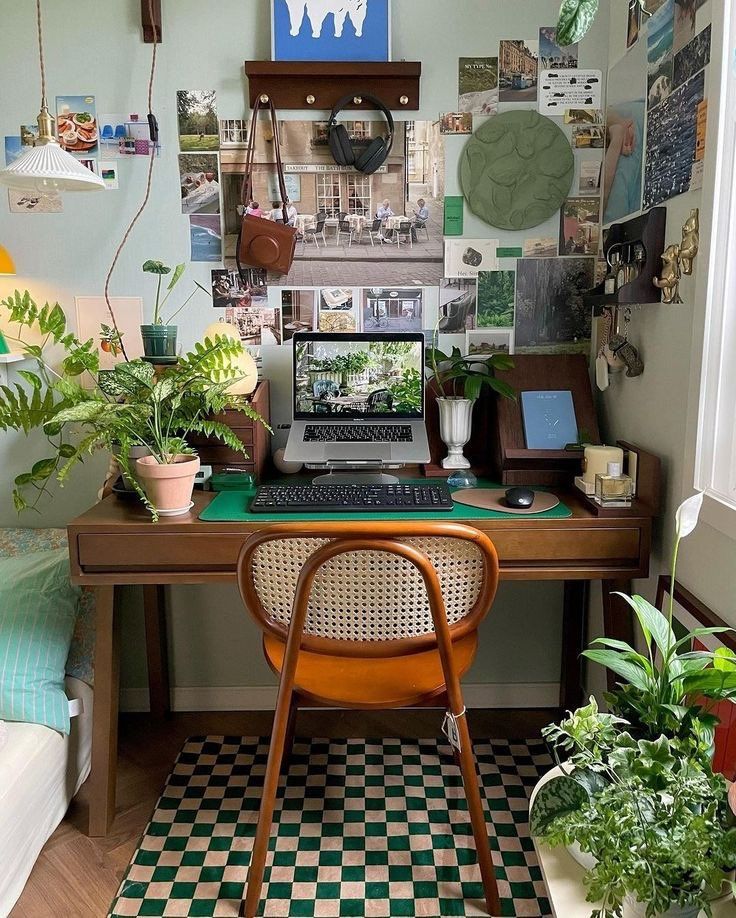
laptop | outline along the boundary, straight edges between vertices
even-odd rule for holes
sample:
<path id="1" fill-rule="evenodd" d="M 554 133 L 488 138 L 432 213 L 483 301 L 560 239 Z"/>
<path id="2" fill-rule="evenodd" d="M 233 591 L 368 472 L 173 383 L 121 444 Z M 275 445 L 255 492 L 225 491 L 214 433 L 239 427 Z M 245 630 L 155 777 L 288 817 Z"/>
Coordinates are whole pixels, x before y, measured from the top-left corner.
<path id="1" fill-rule="evenodd" d="M 354 333 L 348 334 L 300 332 L 293 335 L 293 421 L 285 452 L 285 459 L 310 466 L 341 468 L 395 466 L 428 462 L 430 454 L 425 425 L 424 336 L 420 333 Z"/>

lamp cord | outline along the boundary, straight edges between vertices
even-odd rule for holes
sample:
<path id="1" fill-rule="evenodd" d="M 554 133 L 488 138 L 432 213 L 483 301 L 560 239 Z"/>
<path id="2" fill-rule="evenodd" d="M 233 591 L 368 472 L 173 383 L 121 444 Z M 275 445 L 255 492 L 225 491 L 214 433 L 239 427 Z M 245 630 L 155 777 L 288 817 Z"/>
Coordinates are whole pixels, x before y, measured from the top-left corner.
<path id="1" fill-rule="evenodd" d="M 42 108 L 46 103 L 46 80 L 43 47 L 41 0 L 37 0 L 37 26 L 40 64 L 41 86 Z"/>
<path id="2" fill-rule="evenodd" d="M 116 335 L 116 339 L 125 360 L 129 360 L 111 303 L 109 295 L 109 288 L 112 276 L 122 252 L 133 229 L 146 208 L 150 198 L 153 170 L 157 149 L 157 140 L 152 139 L 148 167 L 146 188 L 144 198 L 138 210 L 130 222 L 116 251 L 105 281 L 104 295 L 106 304 Z M 153 45 L 151 67 L 148 88 L 148 106 L 149 116 L 152 112 L 152 103 L 156 66 L 158 39 L 158 33 L 153 10 L 153 0 L 148 0 L 149 14 L 153 31 Z"/>

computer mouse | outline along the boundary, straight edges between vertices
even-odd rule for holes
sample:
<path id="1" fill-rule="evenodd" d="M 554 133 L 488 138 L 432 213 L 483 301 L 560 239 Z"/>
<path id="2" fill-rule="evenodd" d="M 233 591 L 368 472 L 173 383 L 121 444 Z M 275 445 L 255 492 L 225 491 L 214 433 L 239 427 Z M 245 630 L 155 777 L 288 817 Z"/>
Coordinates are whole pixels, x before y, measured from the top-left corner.
<path id="1" fill-rule="evenodd" d="M 522 487 L 512 487 L 505 492 L 505 501 L 508 506 L 515 509 L 527 509 L 532 506 L 535 498 L 534 492 L 530 489 Z"/>

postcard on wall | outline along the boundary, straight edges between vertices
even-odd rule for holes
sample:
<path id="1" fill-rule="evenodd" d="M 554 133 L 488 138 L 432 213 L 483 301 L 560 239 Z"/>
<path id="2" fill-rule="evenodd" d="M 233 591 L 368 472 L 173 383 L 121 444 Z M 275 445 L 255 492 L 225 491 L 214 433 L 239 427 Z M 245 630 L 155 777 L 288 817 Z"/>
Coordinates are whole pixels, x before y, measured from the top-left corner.
<path id="1" fill-rule="evenodd" d="M 542 237 L 538 238 L 533 238 L 525 239 L 523 249 L 523 257 L 556 257 L 558 253 L 558 239 L 554 237 Z"/>
<path id="2" fill-rule="evenodd" d="M 535 38 L 531 40 L 519 39 L 501 41 L 499 45 L 499 101 L 504 102 L 534 102 L 537 98 L 537 83 L 539 67 L 539 39 Z"/>
<path id="3" fill-rule="evenodd" d="M 473 58 L 463 57 L 459 59 L 459 92 L 458 111 L 474 113 L 482 115 L 491 115 L 496 113 L 498 105 L 498 57 Z"/>
<path id="4" fill-rule="evenodd" d="M 96 112 L 95 96 L 56 96 L 56 125 L 59 144 L 63 149 L 79 158 L 89 158 L 97 155 L 99 138 Z"/>
<path id="5" fill-rule="evenodd" d="M 703 4 L 705 0 L 674 0 L 673 17 L 673 51 L 677 52 L 690 42 L 697 32 L 698 11 Z"/>
<path id="6" fill-rule="evenodd" d="M 272 61 L 389 61 L 391 57 L 391 0 L 305 0 L 271 0 Z"/>
<path id="7" fill-rule="evenodd" d="M 603 224 L 619 221 L 641 209 L 641 197 L 643 166 L 645 103 L 645 90 L 641 77 L 646 65 L 646 48 L 643 41 L 637 43 L 628 54 L 610 70 L 608 83 L 607 134 L 606 168 L 603 175 Z"/>
<path id="8" fill-rule="evenodd" d="M 215 151 L 219 149 L 219 125 L 215 90 L 178 90 L 177 95 L 177 112 L 180 147 L 182 152 L 198 152 Z"/>
<path id="9" fill-rule="evenodd" d="M 560 214 L 560 230 L 559 255 L 593 255 L 598 253 L 600 238 L 600 200 L 599 196 L 589 197 L 568 198 L 563 204 Z"/>
<path id="10" fill-rule="evenodd" d="M 453 196 L 447 195 L 444 199 L 444 235 L 449 236 L 461 236 L 463 232 L 464 210 L 464 198 L 461 196 Z"/>
<path id="11" fill-rule="evenodd" d="M 140 327 L 143 320 L 142 299 L 138 297 L 111 297 L 110 302 L 121 339 L 116 336 L 112 319 L 104 296 L 75 296 L 77 328 L 77 336 L 82 341 L 93 339 L 97 346 L 101 370 L 109 370 L 125 359 L 119 344 L 120 339 L 129 359 L 140 358 L 143 354 L 143 348 Z"/>
<path id="12" fill-rule="evenodd" d="M 565 109 L 563 116 L 563 123 L 577 125 L 592 125 L 603 124 L 604 118 L 602 110 L 598 109 Z"/>
<path id="13" fill-rule="evenodd" d="M 557 39 L 555 26 L 540 27 L 539 34 L 539 65 L 542 70 L 549 69 L 572 69 L 578 67 L 578 43 L 566 46 L 560 46 Z"/>
<path id="14" fill-rule="evenodd" d="M 498 265 L 496 250 L 499 244 L 499 239 L 462 239 L 460 240 L 445 240 L 445 266 L 444 277 L 449 278 L 476 278 L 481 271 L 488 271 L 497 269 Z"/>
<path id="15" fill-rule="evenodd" d="M 423 287 L 384 288 L 372 287 L 361 290 L 362 316 L 362 330 L 366 332 L 421 332 L 423 328 Z"/>
<path id="16" fill-rule="evenodd" d="M 603 125 L 587 125 L 573 127 L 571 141 L 573 148 L 578 149 L 604 149 L 604 143 L 605 133 Z"/>
<path id="17" fill-rule="evenodd" d="M 99 173 L 104 183 L 107 190 L 117 190 L 119 187 L 118 166 L 110 163 L 102 163 L 99 168 Z"/>
<path id="18" fill-rule="evenodd" d="M 602 71 L 598 70 L 562 69 L 546 69 L 540 73 L 538 109 L 541 113 L 551 115 L 560 115 L 565 108 L 589 108 L 600 109 L 602 96 Z"/>
<path id="19" fill-rule="evenodd" d="M 591 311 L 584 301 L 582 296 L 593 287 L 595 258 L 562 258 L 522 259 L 517 262 L 517 274 L 514 348 L 517 353 L 559 354 L 570 353 L 590 354 Z"/>
<path id="20" fill-rule="evenodd" d="M 468 112 L 459 112 L 455 113 L 440 113 L 439 118 L 440 134 L 472 134 L 473 130 L 473 125 L 472 114 Z"/>
<path id="21" fill-rule="evenodd" d="M 444 335 L 465 333 L 464 331 L 475 327 L 477 303 L 477 284 L 476 279 L 443 278 L 439 287 L 439 296 L 437 306 L 437 317 L 439 332 Z M 427 315 L 425 319 L 429 325 L 431 317 Z M 432 335 L 430 330 L 430 341 Z"/>
<path id="22" fill-rule="evenodd" d="M 220 192 L 218 158 L 216 154 L 179 154 L 179 163 L 182 213 L 187 214 L 203 213 L 212 214 L 220 214 Z"/>
<path id="23" fill-rule="evenodd" d="M 151 142 L 147 118 L 136 113 L 119 113 L 101 113 L 99 117 L 100 137 L 99 145 L 100 149 L 100 159 L 105 160 L 113 160 L 131 155 L 138 155 L 149 156 L 151 152 Z M 160 142 L 156 147 L 156 154 L 160 155 Z"/>
<path id="24" fill-rule="evenodd" d="M 221 119 L 219 120 L 220 138 L 220 148 L 243 148 L 247 146 L 249 122 L 243 119 Z"/>
<path id="25" fill-rule="evenodd" d="M 189 217 L 190 229 L 191 261 L 196 262 L 222 262 L 222 238 L 219 214 L 209 214 L 197 213 Z"/>
<path id="26" fill-rule="evenodd" d="M 31 123 L 27 123 L 20 126 L 20 135 L 21 145 L 26 147 L 31 146 L 35 146 L 39 135 L 39 129 L 37 124 Z"/>
<path id="27" fill-rule="evenodd" d="M 586 194 L 599 193 L 602 167 L 602 162 L 599 160 L 585 160 L 580 163 L 579 183 L 578 187 L 581 194 Z"/>
<path id="28" fill-rule="evenodd" d="M 498 354 L 512 355 L 514 351 L 514 334 L 513 329 L 481 329 L 466 331 L 466 344 L 465 353 L 473 358 L 482 359 Z"/>
<path id="29" fill-rule="evenodd" d="M 296 288 L 292 289 L 280 288 L 280 293 L 282 320 L 283 342 L 290 341 L 296 332 L 314 332 L 318 290 L 312 288 Z"/>
<path id="30" fill-rule="evenodd" d="M 673 79 L 673 28 L 674 0 L 665 0 L 651 17 L 647 26 L 647 73 L 648 107 L 653 107 L 660 103 L 671 92 Z"/>
<path id="31" fill-rule="evenodd" d="M 319 300 L 318 330 L 324 332 L 355 332 L 359 330 L 359 322 L 357 306 L 355 301 L 353 288 L 340 287 L 321 288 Z"/>
<path id="32" fill-rule="evenodd" d="M 698 162 L 704 160 L 705 156 L 706 140 L 708 100 L 704 99 L 697 105 L 696 118 L 696 138 L 695 161 Z"/>
<path id="33" fill-rule="evenodd" d="M 673 91 L 661 104 L 650 110 L 647 122 L 646 149 L 646 161 L 644 179 L 644 208 L 649 208 L 689 190 L 693 163 L 696 157 L 698 108 L 704 97 L 704 71 L 701 72 Z"/>
<path id="34" fill-rule="evenodd" d="M 282 338 L 280 309 L 270 306 L 266 298 L 254 298 L 250 306 L 229 306 L 225 308 L 225 322 L 235 327 L 244 347 L 277 346 L 281 344 Z"/>
<path id="35" fill-rule="evenodd" d="M 711 34 L 711 25 L 708 25 L 688 44 L 674 56 L 673 77 L 673 86 L 677 87 L 704 68 L 710 62 Z"/>
<path id="36" fill-rule="evenodd" d="M 511 270 L 479 272 L 478 278 L 477 299 L 477 327 L 482 328 L 512 328 L 514 324 L 515 278 L 515 272 Z"/>

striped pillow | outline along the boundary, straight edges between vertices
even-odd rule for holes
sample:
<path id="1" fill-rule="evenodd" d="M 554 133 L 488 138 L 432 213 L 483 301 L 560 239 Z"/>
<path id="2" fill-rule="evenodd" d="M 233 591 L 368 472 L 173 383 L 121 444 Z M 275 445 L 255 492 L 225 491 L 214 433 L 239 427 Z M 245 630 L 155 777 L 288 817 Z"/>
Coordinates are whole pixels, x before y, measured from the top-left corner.
<path id="1" fill-rule="evenodd" d="M 68 735 L 70 728 L 68 701 L 64 691 L 65 666 L 77 613 L 79 590 L 71 585 L 69 577 L 69 560 L 67 548 L 60 548 L 0 559 L 0 720 L 16 721 L 43 724 Z"/>

